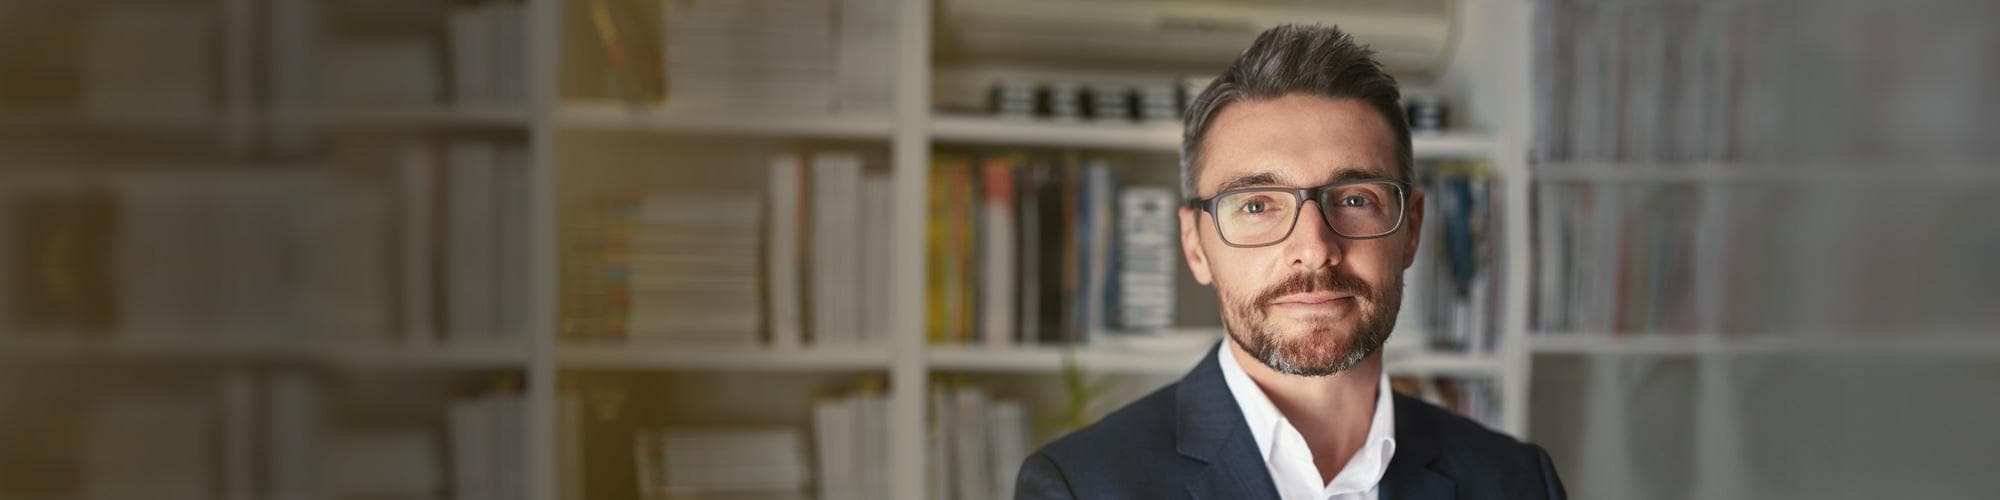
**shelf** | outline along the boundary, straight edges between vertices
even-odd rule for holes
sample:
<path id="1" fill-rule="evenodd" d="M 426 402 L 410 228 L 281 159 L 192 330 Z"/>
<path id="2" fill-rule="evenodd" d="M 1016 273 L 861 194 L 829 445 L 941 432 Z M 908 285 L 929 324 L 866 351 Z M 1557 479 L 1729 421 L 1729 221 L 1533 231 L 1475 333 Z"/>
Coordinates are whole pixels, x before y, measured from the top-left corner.
<path id="1" fill-rule="evenodd" d="M 951 143 L 1038 147 L 1068 147 L 1165 152 L 1178 152 L 1181 145 L 1182 124 L 1178 122 L 1123 123 L 1061 122 L 1038 119 L 1007 119 L 987 117 L 938 115 L 933 117 L 930 130 L 935 141 Z M 1465 132 L 1451 132 L 1443 134 L 1417 134 L 1412 137 L 1415 156 L 1420 159 L 1447 158 L 1484 158 L 1492 156 L 1494 140 L 1487 135 Z"/>
<path id="2" fill-rule="evenodd" d="M 1780 335 L 1774 334 L 1727 336 L 1712 334 L 1644 334 L 1538 333 L 1529 336 L 1531 349 L 1536 354 L 1618 355 L 1662 356 L 1816 354 L 1915 355 L 1935 357 L 1971 356 L 2000 358 L 2000 341 L 1989 334 L 1968 332 L 1961 334 L 1940 334 L 1864 336 Z"/>
<path id="3" fill-rule="evenodd" d="M 573 128 L 731 135 L 838 139 L 887 140 L 893 133 L 892 121 L 886 113 L 848 114 L 808 114 L 773 112 L 765 114 L 696 109 L 640 108 L 614 103 L 570 103 L 562 105 L 557 114 L 560 124 Z"/>
<path id="4" fill-rule="evenodd" d="M 242 113 L 231 114 L 220 111 L 193 113 L 158 113 L 138 112 L 114 115 L 79 111 L 33 111 L 29 112 L 0 112 L 0 130 L 25 132 L 114 133 L 176 134 L 220 132 L 227 126 L 248 124 L 250 116 Z"/>
<path id="5" fill-rule="evenodd" d="M 1084 372 L 1096 374 L 1179 375 L 1188 372 L 1205 356 L 1209 348 L 1205 346 L 1197 350 L 1158 351 L 1097 348 L 1071 348 L 1055 346 L 1027 346 L 1008 348 L 944 345 L 927 346 L 926 356 L 932 371 L 952 371 L 1014 373 L 1056 373 L 1061 371 L 1066 353 L 1072 353 Z"/>
<path id="6" fill-rule="evenodd" d="M 19 335 L 0 341 L 0 356 L 17 359 L 81 361 L 247 362 L 327 364 L 348 367 L 524 368 L 529 358 L 527 347 L 519 343 L 444 343 L 420 346 L 389 343 L 342 341 L 299 342 L 219 338 L 211 339 L 192 339 L 164 336 L 96 337 L 64 334 L 50 335 Z"/>
<path id="7" fill-rule="evenodd" d="M 887 349 L 880 346 L 824 347 L 784 350 L 757 347 L 679 346 L 615 343 L 568 343 L 559 348 L 558 363 L 565 369 L 603 369 L 717 371 L 859 371 L 888 369 L 891 357 Z"/>
<path id="8" fill-rule="evenodd" d="M 524 108 L 493 107 L 489 108 L 462 108 L 438 107 L 397 109 L 393 108 L 371 109 L 360 108 L 330 109 L 320 112 L 276 116 L 273 121 L 280 123 L 321 123 L 335 127 L 433 127 L 524 128 L 533 124 L 533 114 Z"/>
<path id="9" fill-rule="evenodd" d="M 2000 183 L 2000 170 L 1971 166 L 1943 168 L 1902 168 L 1896 169 L 1837 166 L 1829 168 L 1788 167 L 1754 164 L 1712 163 L 1680 164 L 1658 163 L 1559 163 L 1533 166 L 1535 181 L 1543 183 L 1562 182 L 1699 184 L 1744 183 L 1826 184 L 1848 182 L 1875 182 L 1924 184 L 1939 182 L 1962 183 Z"/>
<path id="10" fill-rule="evenodd" d="M 1015 146 L 1065 147 L 1159 151 L 1178 151 L 1180 146 L 1181 124 L 1177 122 L 1103 124 L 1086 122 L 1067 123 L 1036 119 L 1011 119 L 938 115 L 933 117 L 930 128 L 934 141 L 957 143 Z"/>
<path id="11" fill-rule="evenodd" d="M 1070 348 L 1055 346 L 1029 346 L 1010 348 L 938 345 L 929 346 L 926 353 L 931 370 L 1006 373 L 1054 373 L 1062 371 L 1064 354 L 1071 352 L 1084 372 L 1096 374 L 1154 375 L 1182 375 L 1194 367 L 1213 348 L 1209 343 L 1197 349 L 1162 350 L 1097 347 Z M 1491 376 L 1497 374 L 1501 366 L 1497 359 L 1487 356 L 1418 352 L 1385 352 L 1385 366 L 1392 376 Z"/>

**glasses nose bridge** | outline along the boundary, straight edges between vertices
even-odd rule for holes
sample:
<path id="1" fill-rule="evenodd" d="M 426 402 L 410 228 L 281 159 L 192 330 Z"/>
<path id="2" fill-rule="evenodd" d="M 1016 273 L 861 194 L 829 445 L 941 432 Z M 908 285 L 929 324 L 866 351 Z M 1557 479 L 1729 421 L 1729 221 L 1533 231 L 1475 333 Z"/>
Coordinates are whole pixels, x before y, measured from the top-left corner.
<path id="1" fill-rule="evenodd" d="M 1290 239 L 1297 235 L 1301 224 L 1304 224 L 1307 212 L 1306 204 L 1310 203 L 1314 206 L 1310 211 L 1318 222 L 1318 227 L 1336 239 L 1345 238 L 1333 225 L 1325 212 L 1323 200 L 1319 199 L 1324 191 L 1323 188 L 1308 188 L 1294 192 L 1294 196 L 1298 197 L 1291 228 L 1286 239 Z"/>

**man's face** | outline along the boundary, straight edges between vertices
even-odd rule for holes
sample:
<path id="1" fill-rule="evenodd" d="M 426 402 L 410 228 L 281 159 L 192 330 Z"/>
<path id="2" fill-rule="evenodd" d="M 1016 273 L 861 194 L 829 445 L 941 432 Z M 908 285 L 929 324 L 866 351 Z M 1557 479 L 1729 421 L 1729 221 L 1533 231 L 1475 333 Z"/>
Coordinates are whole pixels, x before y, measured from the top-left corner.
<path id="1" fill-rule="evenodd" d="M 1275 244 L 1256 248 L 1236 248 L 1224 243 L 1211 215 L 1189 207 L 1180 210 L 1183 248 L 1189 267 L 1199 282 L 1215 286 L 1226 330 L 1242 349 L 1279 373 L 1320 377 L 1346 370 L 1380 349 L 1392 329 L 1400 304 L 1403 271 L 1414 260 L 1422 219 L 1422 193 L 1413 192 L 1401 228 L 1382 238 L 1355 240 L 1340 237 L 1324 221 L 1318 201 L 1306 202 L 1289 237 Z M 1362 101 L 1295 94 L 1274 99 L 1238 101 L 1215 116 L 1202 146 L 1202 164 L 1195 184 L 1198 198 L 1207 199 L 1226 189 L 1250 187 L 1305 188 L 1360 178 L 1397 179 L 1396 144 L 1387 120 Z"/>

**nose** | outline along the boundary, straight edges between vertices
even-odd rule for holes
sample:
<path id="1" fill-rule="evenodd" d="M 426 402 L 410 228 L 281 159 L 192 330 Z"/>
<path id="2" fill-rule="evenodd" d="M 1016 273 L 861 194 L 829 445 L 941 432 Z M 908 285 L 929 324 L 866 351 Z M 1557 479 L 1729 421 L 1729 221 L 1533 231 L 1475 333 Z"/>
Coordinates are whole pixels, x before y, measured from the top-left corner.
<path id="1" fill-rule="evenodd" d="M 1332 267 L 1338 264 L 1343 255 L 1340 245 L 1346 240 L 1334 232 L 1326 220 L 1317 200 L 1310 200 L 1301 205 L 1292 233 L 1283 243 L 1283 249 L 1290 265 L 1305 270 L 1313 270 Z"/>

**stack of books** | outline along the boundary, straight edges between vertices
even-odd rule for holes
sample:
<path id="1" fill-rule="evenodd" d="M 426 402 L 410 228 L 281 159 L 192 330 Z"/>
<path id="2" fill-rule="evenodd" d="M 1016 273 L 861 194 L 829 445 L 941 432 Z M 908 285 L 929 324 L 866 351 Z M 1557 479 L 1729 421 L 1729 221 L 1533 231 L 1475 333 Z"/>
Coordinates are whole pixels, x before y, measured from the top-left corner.
<path id="1" fill-rule="evenodd" d="M 983 388 L 962 385 L 935 389 L 930 399 L 932 422 L 926 439 L 928 462 L 927 498 L 962 500 L 1001 500 L 1013 498 L 1015 476 L 1031 449 L 1031 429 L 1028 411 L 1021 402 L 994 398 Z"/>
<path id="2" fill-rule="evenodd" d="M 613 276 L 622 275 L 629 306 L 626 334 L 630 340 L 706 344 L 744 345 L 757 343 L 762 321 L 758 266 L 762 203 L 754 196 L 702 195 L 664 195 L 645 198 L 625 207 L 614 217 L 612 250 L 624 248 L 623 270 L 613 268 Z"/>
<path id="3" fill-rule="evenodd" d="M 736 429 L 673 428 L 637 431 L 634 437 L 634 458 L 641 499 L 696 498 L 755 495 L 759 498 L 783 498 L 803 496 L 812 479 L 806 453 L 805 432 L 791 427 Z"/>
<path id="4" fill-rule="evenodd" d="M 668 98 L 676 102 L 735 109 L 830 109 L 835 101 L 837 61 L 835 1 L 831 0 L 734 0 L 674 2 L 663 5 L 665 70 Z"/>

